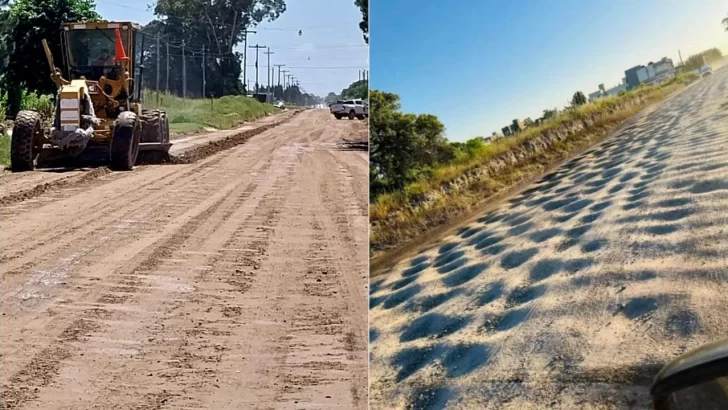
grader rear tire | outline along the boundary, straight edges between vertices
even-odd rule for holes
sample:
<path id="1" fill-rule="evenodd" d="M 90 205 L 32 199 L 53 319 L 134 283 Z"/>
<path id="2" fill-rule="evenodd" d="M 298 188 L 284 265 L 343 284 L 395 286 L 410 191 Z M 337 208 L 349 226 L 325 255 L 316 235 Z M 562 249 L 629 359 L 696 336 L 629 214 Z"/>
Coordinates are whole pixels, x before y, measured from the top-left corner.
<path id="1" fill-rule="evenodd" d="M 153 110 L 151 111 L 143 111 L 140 116 L 141 126 L 141 143 L 164 143 L 164 120 L 167 116 L 164 112 L 157 110 Z"/>
<path id="2" fill-rule="evenodd" d="M 17 114 L 12 134 L 11 147 L 11 170 L 15 172 L 26 171 L 32 171 L 35 167 L 35 162 L 38 157 L 41 148 L 42 126 L 40 114 L 33 111 L 21 111 Z"/>
<path id="3" fill-rule="evenodd" d="M 132 170 L 136 162 L 139 151 L 139 145 L 141 137 L 141 124 L 136 114 L 130 111 L 126 111 L 121 113 L 114 125 L 111 144 L 110 157 L 111 162 L 110 166 L 113 170 L 126 171 Z"/>

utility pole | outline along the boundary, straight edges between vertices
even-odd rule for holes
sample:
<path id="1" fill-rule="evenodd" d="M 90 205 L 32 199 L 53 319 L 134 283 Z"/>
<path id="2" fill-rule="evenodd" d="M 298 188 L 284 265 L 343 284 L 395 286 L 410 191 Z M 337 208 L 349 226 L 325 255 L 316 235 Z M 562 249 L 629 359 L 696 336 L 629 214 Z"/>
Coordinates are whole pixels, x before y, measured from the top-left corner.
<path id="1" fill-rule="evenodd" d="M 169 94 L 169 77 L 170 71 L 169 62 L 170 58 L 169 49 L 169 43 L 166 43 L 166 81 L 165 92 Z"/>
<path id="2" fill-rule="evenodd" d="M 155 91 L 159 93 L 160 85 L 160 63 L 159 65 L 160 59 L 160 36 L 158 31 L 156 38 L 156 86 Z"/>
<path id="3" fill-rule="evenodd" d="M 257 44 L 254 46 L 250 46 L 250 48 L 252 48 L 256 49 L 256 58 L 255 67 L 256 71 L 255 88 L 257 94 L 259 90 L 259 78 L 258 74 L 259 70 L 259 50 L 262 48 L 268 48 L 265 46 L 261 46 Z"/>
<path id="4" fill-rule="evenodd" d="M 183 84 L 183 98 L 186 98 L 187 94 L 186 91 L 187 87 L 186 74 L 186 68 L 185 47 L 185 42 L 186 41 L 182 40 L 182 52 Z"/>
<path id="5" fill-rule="evenodd" d="M 280 67 L 279 69 L 279 78 L 280 80 L 280 75 L 282 71 L 284 74 L 282 89 L 283 96 L 284 102 L 287 94 L 286 91 L 286 83 L 285 85 L 287 73 L 290 71 L 286 70 L 280 70 Z"/>
<path id="6" fill-rule="evenodd" d="M 683 62 L 682 55 L 681 57 L 681 52 L 682 51 L 678 50 L 680 60 L 680 64 L 682 67 L 684 63 Z"/>
<path id="7" fill-rule="evenodd" d="M 276 66 L 277 68 L 278 66 L 278 79 L 277 84 L 279 88 L 281 85 L 281 76 L 280 78 L 281 72 L 281 67 L 286 66 L 283 64 L 278 64 L 274 65 L 274 71 Z M 272 73 L 275 74 L 275 71 Z"/>
<path id="8" fill-rule="evenodd" d="M 268 88 L 268 92 L 270 92 L 271 88 L 271 80 L 270 67 L 271 69 L 270 60 L 270 56 L 275 53 L 270 51 L 270 47 L 267 47 L 267 51 L 263 54 L 266 54 L 268 58 L 267 72 Z"/>
<path id="9" fill-rule="evenodd" d="M 255 34 L 258 32 L 249 30 L 245 30 L 244 33 L 244 51 L 243 74 L 243 82 L 246 86 L 246 94 L 251 90 L 247 89 L 249 88 L 247 81 L 247 47 L 248 49 L 247 42 L 247 35 L 250 34 Z"/>
<path id="10" fill-rule="evenodd" d="M 205 47 L 203 44 L 202 51 L 202 98 L 206 98 L 206 77 L 205 73 L 206 69 L 205 58 Z"/>
<path id="11" fill-rule="evenodd" d="M 291 89 L 291 96 L 293 100 L 294 103 L 298 104 L 298 101 L 294 92 L 293 91 L 293 87 L 295 82 L 297 81 L 295 77 L 293 76 L 292 75 L 289 84 Z"/>

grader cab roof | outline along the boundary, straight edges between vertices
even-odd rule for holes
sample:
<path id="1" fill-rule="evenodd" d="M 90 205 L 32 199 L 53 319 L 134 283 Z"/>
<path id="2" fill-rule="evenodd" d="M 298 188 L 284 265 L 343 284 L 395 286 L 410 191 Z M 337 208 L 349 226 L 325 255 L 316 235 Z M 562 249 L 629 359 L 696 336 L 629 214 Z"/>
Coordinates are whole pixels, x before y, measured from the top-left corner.
<path id="1" fill-rule="evenodd" d="M 103 22 L 63 23 L 61 27 L 65 30 L 75 30 L 98 29 L 114 29 L 118 28 L 122 29 L 130 27 L 135 30 L 141 30 L 141 25 L 131 22 Z"/>

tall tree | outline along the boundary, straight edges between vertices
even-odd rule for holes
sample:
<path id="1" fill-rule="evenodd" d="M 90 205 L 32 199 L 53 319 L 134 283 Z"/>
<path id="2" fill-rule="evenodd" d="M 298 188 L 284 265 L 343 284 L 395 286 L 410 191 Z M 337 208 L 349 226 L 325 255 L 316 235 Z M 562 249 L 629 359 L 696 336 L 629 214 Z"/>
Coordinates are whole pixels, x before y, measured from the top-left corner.
<path id="1" fill-rule="evenodd" d="M 14 24 L 9 7 L 9 0 L 0 0 L 0 90 L 4 90 L 4 74 L 7 68 L 9 60 L 9 55 L 12 49 L 12 43 L 10 40 Z"/>
<path id="2" fill-rule="evenodd" d="M 228 0 L 224 1 L 208 0 L 159 0 L 154 9 L 155 15 L 159 18 L 145 27 L 145 31 L 153 38 L 158 34 L 163 41 L 171 44 L 172 48 L 170 66 L 181 67 L 182 50 L 181 46 L 184 41 L 187 61 L 188 95 L 193 96 L 201 95 L 202 68 L 202 51 L 205 51 L 205 73 L 207 94 L 218 96 L 243 93 L 243 85 L 240 80 L 241 73 L 242 53 L 236 52 L 234 48 L 243 42 L 246 31 L 265 21 L 274 21 L 286 11 L 286 0 Z M 156 53 L 160 53 L 160 64 L 166 64 L 166 50 L 155 50 L 156 42 L 150 41 L 146 54 L 149 62 L 150 72 L 156 71 Z M 181 90 L 181 74 L 178 69 L 170 79 L 170 89 Z M 152 80 L 150 75 L 146 81 Z"/>
<path id="3" fill-rule="evenodd" d="M 333 103 L 340 99 L 338 95 L 337 94 L 333 92 L 329 92 L 327 96 L 324 99 L 325 102 L 331 104 L 329 103 Z"/>
<path id="4" fill-rule="evenodd" d="M 368 80 L 360 80 L 353 83 L 346 89 L 342 90 L 341 95 L 342 99 L 368 99 Z"/>
<path id="5" fill-rule="evenodd" d="M 725 26 L 725 30 L 728 31 L 728 17 L 727 17 L 722 20 L 722 24 Z"/>
<path id="6" fill-rule="evenodd" d="M 583 105 L 587 103 L 587 99 L 585 95 L 581 91 L 577 91 L 573 96 L 571 101 L 571 105 L 574 106 L 578 106 Z"/>
<path id="7" fill-rule="evenodd" d="M 368 12 L 369 0 L 355 0 L 355 4 L 361 10 L 362 16 L 362 20 L 359 24 L 359 28 L 360 28 L 363 34 L 364 39 L 367 44 L 369 44 L 369 35 L 368 28 L 369 30 L 368 16 Z"/>
<path id="8" fill-rule="evenodd" d="M 557 110 L 555 109 L 545 109 L 547 110 L 543 110 L 543 114 L 542 119 L 545 120 L 555 117 L 557 114 Z"/>
<path id="9" fill-rule="evenodd" d="M 444 136 L 444 126 L 437 117 L 428 114 L 418 115 L 400 112 L 399 95 L 370 90 L 370 191 L 372 200 L 384 192 L 401 188 L 425 174 L 435 165 L 451 161 L 455 153 L 455 147 L 449 143 Z"/>
<path id="10" fill-rule="evenodd" d="M 100 16 L 95 10 L 95 6 L 92 0 L 16 0 L 10 8 L 10 17 L 14 23 L 8 39 L 13 46 L 9 56 L 5 79 L 9 94 L 8 102 L 10 115 L 14 115 L 20 107 L 21 86 L 32 92 L 47 94 L 55 92 L 55 87 L 49 78 L 50 72 L 42 45 L 42 40 L 46 38 L 55 60 L 60 62 L 60 38 L 61 24 L 65 22 L 79 22 L 100 20 Z"/>

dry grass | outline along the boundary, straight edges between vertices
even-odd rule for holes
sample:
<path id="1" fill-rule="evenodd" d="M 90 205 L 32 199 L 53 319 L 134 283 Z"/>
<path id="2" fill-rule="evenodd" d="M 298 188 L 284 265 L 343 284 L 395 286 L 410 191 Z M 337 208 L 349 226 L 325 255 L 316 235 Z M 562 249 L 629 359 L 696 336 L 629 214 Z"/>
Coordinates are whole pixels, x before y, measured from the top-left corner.
<path id="1" fill-rule="evenodd" d="M 370 245 L 373 252 L 391 249 L 478 206 L 482 205 L 488 200 L 523 181 L 538 175 L 546 168 L 559 162 L 595 143 L 624 122 L 646 107 L 661 100 L 691 81 L 681 77 L 661 86 L 644 87 L 620 96 L 605 98 L 563 112 L 543 124 L 528 129 L 516 136 L 502 139 L 487 145 L 474 155 L 436 169 L 429 178 L 412 183 L 400 191 L 381 195 L 370 206 Z M 560 142 L 493 176 L 472 181 L 465 189 L 443 192 L 442 187 L 471 170 L 482 167 L 503 154 L 513 150 L 553 129 L 586 117 L 598 118 L 592 126 Z M 413 205 L 428 194 L 434 194 L 435 200 L 428 201 L 426 206 Z M 643 102 L 620 109 L 627 100 L 638 101 L 639 96 Z"/>

